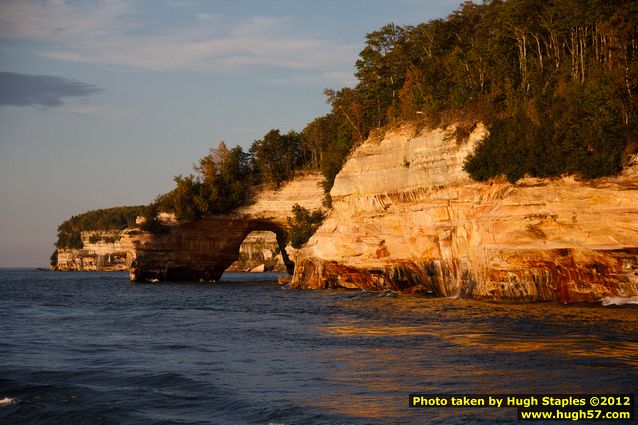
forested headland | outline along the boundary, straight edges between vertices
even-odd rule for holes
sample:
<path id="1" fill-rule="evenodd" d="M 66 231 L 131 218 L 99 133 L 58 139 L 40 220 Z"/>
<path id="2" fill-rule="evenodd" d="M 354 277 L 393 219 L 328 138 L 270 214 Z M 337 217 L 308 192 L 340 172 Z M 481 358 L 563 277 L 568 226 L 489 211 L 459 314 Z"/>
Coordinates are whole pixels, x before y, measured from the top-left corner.
<path id="1" fill-rule="evenodd" d="M 618 173 L 629 156 L 638 151 L 638 1 L 602 0 L 493 0 L 480 3 L 466 2 L 448 17 L 412 26 L 386 25 L 366 36 L 366 44 L 355 64 L 356 86 L 324 90 L 332 111 L 311 121 L 301 132 L 272 130 L 253 143 L 247 153 L 240 147 L 229 148 L 222 142 L 196 164 L 194 174 L 175 177 L 176 187 L 170 192 L 160 196 L 146 209 L 147 229 L 157 231 L 161 229 L 155 218 L 157 211 L 173 211 L 179 219 L 196 219 L 204 215 L 229 212 L 247 201 L 257 186 L 277 187 L 303 170 L 319 171 L 325 176 L 324 188 L 329 191 L 349 152 L 376 130 L 411 120 L 421 126 L 435 127 L 456 123 L 460 139 L 478 121 L 484 122 L 491 133 L 466 160 L 465 168 L 473 179 L 483 181 L 502 175 L 515 182 L 524 176 L 549 177 L 574 174 L 581 178 L 594 178 Z"/>
<path id="2" fill-rule="evenodd" d="M 93 210 L 72 217 L 58 226 L 58 238 L 56 244 L 56 248 L 64 248 L 79 249 L 83 248 L 83 243 L 81 237 L 81 231 L 103 231 L 122 230 L 135 224 L 136 217 L 145 213 L 147 206 L 123 206 L 113 208 Z"/>
<path id="3" fill-rule="evenodd" d="M 367 44 L 356 63 L 358 83 L 355 87 L 326 92 L 338 120 L 350 122 L 350 138 L 360 142 L 373 128 L 421 117 L 431 126 L 444 125 L 456 122 L 469 127 L 479 119 L 487 124 L 491 134 L 467 161 L 466 169 L 474 179 L 485 180 L 503 174 L 514 182 L 524 175 L 548 177 L 574 173 L 588 179 L 617 173 L 622 167 L 623 156 L 637 150 L 638 30 L 638 1 L 570 0 L 551 1 L 539 0 L 495 0 L 477 4 L 466 2 L 448 18 L 408 27 L 401 27 L 391 24 L 367 35 Z"/>
<path id="4" fill-rule="evenodd" d="M 491 134 L 468 159 L 465 168 L 475 180 L 485 180 L 503 174 L 513 182 L 526 175 L 546 178 L 574 173 L 586 179 L 619 173 L 626 157 L 638 149 L 638 57 L 638 1 L 568 0 L 555 1 L 527 0 L 493 1 L 479 3 L 466 2 L 447 18 L 412 26 L 387 25 L 367 35 L 366 45 L 355 64 L 358 83 L 353 87 L 324 90 L 332 109 L 327 115 L 314 119 L 301 132 L 272 130 L 253 144 L 247 154 L 238 147 L 229 150 L 222 144 L 201 160 L 194 175 L 176 177 L 176 190 L 157 199 L 161 208 L 173 210 L 181 217 L 192 218 L 211 212 L 225 212 L 241 204 L 253 186 L 264 183 L 277 187 L 300 169 L 320 170 L 325 177 L 325 188 L 329 190 L 348 153 L 375 129 L 408 121 L 419 121 L 428 127 L 459 123 L 459 135 L 478 121 L 486 122 Z"/>

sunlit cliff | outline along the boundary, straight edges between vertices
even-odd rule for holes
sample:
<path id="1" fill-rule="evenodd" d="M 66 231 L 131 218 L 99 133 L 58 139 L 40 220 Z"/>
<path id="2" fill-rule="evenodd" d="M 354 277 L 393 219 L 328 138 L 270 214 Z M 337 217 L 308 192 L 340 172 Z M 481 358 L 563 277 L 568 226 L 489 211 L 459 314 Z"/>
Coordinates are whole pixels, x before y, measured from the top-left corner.
<path id="1" fill-rule="evenodd" d="M 557 179 L 523 179 L 512 185 L 504 179 L 481 183 L 471 180 L 463 170 L 464 159 L 487 132 L 479 122 L 465 139 L 454 138 L 454 128 L 420 131 L 409 125 L 389 131 L 384 136 L 372 137 L 354 151 L 337 177 L 332 192 L 333 208 L 324 223 L 297 256 L 293 285 L 299 288 L 337 287 L 426 292 L 438 296 L 537 301 L 592 302 L 606 296 L 638 296 L 638 165 L 635 160 L 620 176 L 588 181 L 569 176 Z"/>

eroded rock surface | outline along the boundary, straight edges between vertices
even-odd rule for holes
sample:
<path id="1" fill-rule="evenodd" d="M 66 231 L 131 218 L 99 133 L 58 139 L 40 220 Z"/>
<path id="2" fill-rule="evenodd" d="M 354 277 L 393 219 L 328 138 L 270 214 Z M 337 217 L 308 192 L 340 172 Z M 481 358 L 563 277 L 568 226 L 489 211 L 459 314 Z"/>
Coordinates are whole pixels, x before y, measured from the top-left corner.
<path id="1" fill-rule="evenodd" d="M 120 242 L 122 235 L 120 231 L 87 231 L 81 233 L 81 238 L 83 242 L 83 249 L 57 249 L 57 262 L 51 269 L 63 271 L 124 271 L 128 269 L 127 262 L 127 251 L 122 246 Z"/>
<path id="2" fill-rule="evenodd" d="M 285 252 L 285 227 L 293 205 L 298 204 L 309 209 L 320 208 L 323 197 L 323 190 L 320 184 L 322 177 L 318 174 L 308 174 L 290 181 L 277 190 L 263 190 L 255 196 L 254 202 L 230 214 L 209 216 L 192 222 L 168 222 L 169 232 L 165 234 L 155 235 L 135 229 L 126 230 L 122 243 L 130 254 L 129 258 L 130 276 L 132 281 L 217 281 L 226 269 L 239 258 L 240 247 L 247 235 L 254 231 L 269 231 L 274 232 L 288 270 L 292 273 L 292 264 Z"/>
<path id="3" fill-rule="evenodd" d="M 473 182 L 462 169 L 463 161 L 486 132 L 478 123 L 466 140 L 457 141 L 451 129 L 418 131 L 409 125 L 389 132 L 380 140 L 369 139 L 353 153 L 337 177 L 332 192 L 333 208 L 325 222 L 296 257 L 296 267 L 292 285 L 299 288 L 344 287 L 411 292 L 418 291 L 444 296 L 537 301 L 592 302 L 607 296 L 638 296 L 638 165 L 634 164 L 617 177 L 588 181 L 567 177 L 559 179 L 524 179 L 514 185 L 505 181 Z"/>

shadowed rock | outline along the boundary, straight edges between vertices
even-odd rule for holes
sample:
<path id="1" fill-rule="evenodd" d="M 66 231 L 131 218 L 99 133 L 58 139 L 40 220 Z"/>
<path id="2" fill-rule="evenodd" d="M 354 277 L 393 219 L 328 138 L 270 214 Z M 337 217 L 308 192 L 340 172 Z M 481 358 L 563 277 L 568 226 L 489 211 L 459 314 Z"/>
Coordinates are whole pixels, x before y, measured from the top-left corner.
<path id="1" fill-rule="evenodd" d="M 130 268 L 130 277 L 133 282 L 162 281 L 216 281 L 231 264 L 239 258 L 240 247 L 245 238 L 253 231 L 271 231 L 275 234 L 288 273 L 293 274 L 294 266 L 286 251 L 286 233 L 287 219 L 294 204 L 299 204 L 309 209 L 320 208 L 323 197 L 323 190 L 320 185 L 322 177 L 318 174 L 311 174 L 292 180 L 278 190 L 266 190 L 257 194 L 253 203 L 230 214 L 208 216 L 195 221 L 169 223 L 169 233 L 156 235 L 136 229 L 128 229 L 124 234 L 121 243 L 128 251 L 127 261 Z"/>

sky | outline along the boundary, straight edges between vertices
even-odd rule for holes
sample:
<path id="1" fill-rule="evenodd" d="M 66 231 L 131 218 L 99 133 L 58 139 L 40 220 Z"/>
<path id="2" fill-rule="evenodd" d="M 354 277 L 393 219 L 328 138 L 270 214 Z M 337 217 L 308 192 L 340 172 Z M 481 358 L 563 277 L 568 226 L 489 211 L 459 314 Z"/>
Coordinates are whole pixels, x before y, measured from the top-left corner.
<path id="1" fill-rule="evenodd" d="M 115 0 L 89 1 L 51 0 L 0 0 L 0 267 L 45 267 L 54 248 L 57 226 L 72 215 L 99 208 L 145 204 L 173 188 L 173 176 L 191 173 L 193 164 L 223 139 L 228 146 L 248 147 L 272 128 L 301 131 L 307 123 L 329 111 L 322 89 L 353 85 L 354 64 L 365 43 L 365 35 L 388 23 L 408 26 L 447 16 L 459 6 L 460 0 Z"/>

